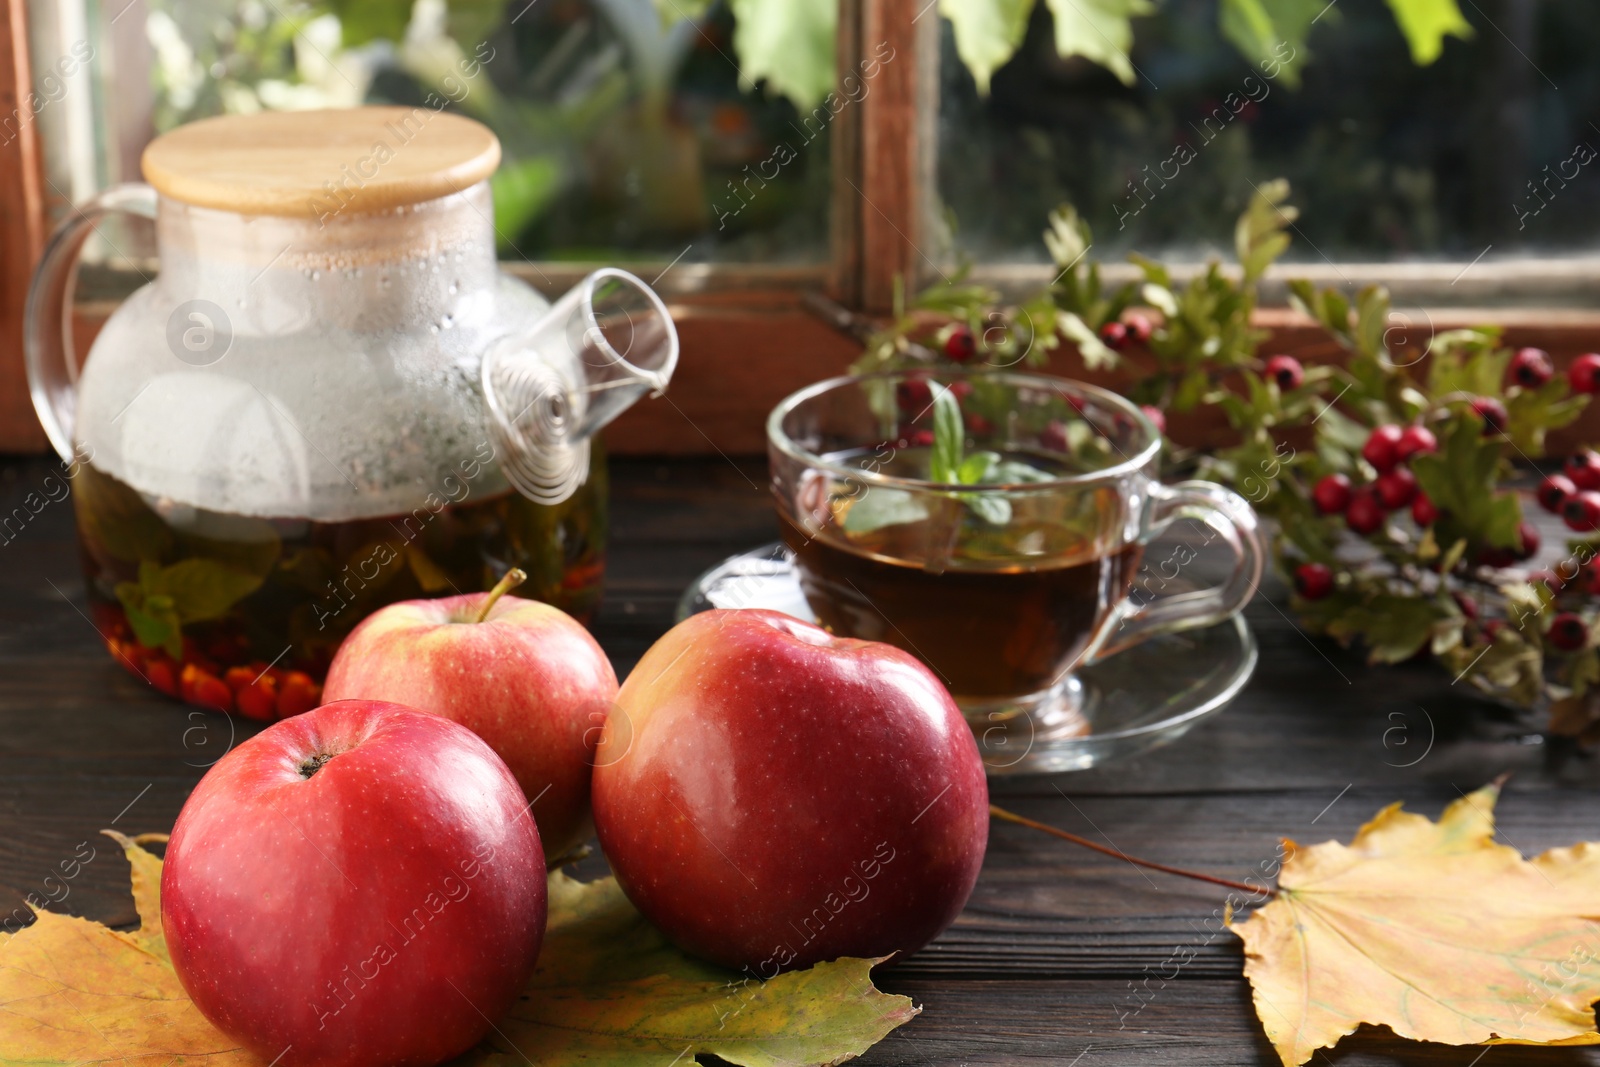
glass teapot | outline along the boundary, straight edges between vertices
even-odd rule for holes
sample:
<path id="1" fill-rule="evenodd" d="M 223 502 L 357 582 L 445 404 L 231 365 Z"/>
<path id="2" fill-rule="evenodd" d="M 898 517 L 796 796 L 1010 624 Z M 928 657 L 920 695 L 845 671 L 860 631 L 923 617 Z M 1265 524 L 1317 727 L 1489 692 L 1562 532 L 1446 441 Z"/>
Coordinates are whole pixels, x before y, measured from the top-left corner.
<path id="1" fill-rule="evenodd" d="M 641 396 L 664 389 L 677 362 L 678 339 L 663 303 L 643 282 L 620 270 L 598 270 L 554 304 L 497 268 L 489 177 L 501 158 L 496 137 L 477 122 L 423 108 L 376 108 L 218 117 L 160 136 L 143 153 L 144 184 L 119 185 L 79 208 L 49 243 L 28 296 L 24 342 L 33 401 L 54 448 L 77 469 L 74 498 L 92 617 L 115 657 L 158 688 L 197 704 L 268 718 L 309 707 L 337 644 L 365 615 L 394 600 L 482 591 L 515 565 L 531 576 L 521 590 L 585 619 L 599 600 L 606 526 L 605 464 L 595 432 Z M 100 217 L 119 210 L 155 220 L 161 269 L 108 319 L 79 370 L 66 342 L 76 253 Z"/>

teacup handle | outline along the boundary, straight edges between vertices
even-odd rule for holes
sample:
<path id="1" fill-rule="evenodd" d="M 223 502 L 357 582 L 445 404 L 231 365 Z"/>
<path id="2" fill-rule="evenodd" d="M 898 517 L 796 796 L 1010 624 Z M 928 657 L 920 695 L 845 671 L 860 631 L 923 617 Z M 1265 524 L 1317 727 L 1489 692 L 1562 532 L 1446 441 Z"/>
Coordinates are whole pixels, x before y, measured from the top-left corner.
<path id="1" fill-rule="evenodd" d="M 1089 652 L 1087 663 L 1111 656 L 1156 635 L 1214 624 L 1232 616 L 1246 605 L 1259 587 L 1265 559 L 1255 511 L 1243 497 L 1215 483 L 1195 480 L 1168 485 L 1151 482 L 1141 543 L 1148 545 L 1180 517 L 1199 520 L 1221 537 L 1234 554 L 1234 567 L 1226 582 L 1214 587 L 1161 597 L 1140 604 L 1130 597 L 1119 606 L 1117 619 L 1107 624 L 1103 641 Z"/>

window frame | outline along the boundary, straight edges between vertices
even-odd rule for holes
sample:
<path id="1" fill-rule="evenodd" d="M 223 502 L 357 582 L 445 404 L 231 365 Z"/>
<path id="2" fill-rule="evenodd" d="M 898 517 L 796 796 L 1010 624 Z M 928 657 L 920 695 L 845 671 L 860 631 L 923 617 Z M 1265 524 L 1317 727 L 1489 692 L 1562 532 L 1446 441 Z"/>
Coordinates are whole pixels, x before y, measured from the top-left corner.
<path id="1" fill-rule="evenodd" d="M 939 15 L 929 0 L 840 0 L 836 66 L 841 79 L 881 45 L 895 49 L 859 102 L 841 109 L 832 123 L 829 259 L 815 265 L 636 263 L 631 268 L 657 286 L 678 324 L 684 355 L 670 396 L 640 404 L 606 432 L 609 445 L 622 453 L 762 452 L 762 414 L 800 385 L 843 371 L 859 349 L 859 342 L 835 330 L 805 308 L 804 293 L 820 290 L 849 308 L 880 316 L 891 308 L 897 277 L 913 288 L 939 276 L 944 268 L 929 240 L 936 232 Z M 1308 277 L 1320 284 L 1389 284 L 1398 308 L 1414 308 L 1405 327 L 1422 340 L 1427 330 L 1494 321 L 1506 327 L 1510 343 L 1542 345 L 1561 357 L 1600 346 L 1600 310 L 1542 307 L 1552 296 L 1577 305 L 1600 285 L 1599 257 L 1497 263 L 1473 276 L 1474 264 L 1305 264 L 1274 268 L 1263 294 L 1266 303 L 1281 302 L 1285 277 Z M 0 147 L 0 420 L 0 452 L 38 452 L 47 447 L 29 398 L 20 340 L 27 283 L 43 246 L 52 194 L 45 189 L 37 124 L 29 122 Z M 0 0 L 0 111 L 17 115 L 32 86 L 26 0 Z M 1051 275 L 1046 264 L 984 263 L 972 277 L 1011 295 L 1038 289 Z M 1281 307 L 1263 306 L 1259 318 L 1274 333 L 1268 344 L 1327 357 L 1305 321 Z M 565 290 L 593 264 L 506 262 L 502 267 L 552 296 Z M 75 305 L 72 328 L 81 354 L 117 302 L 91 298 Z M 1051 365 L 1056 372 L 1084 376 L 1076 357 L 1057 350 Z M 1133 269 L 1116 263 L 1106 273 L 1117 280 Z M 1199 266 L 1178 266 L 1179 278 Z"/>

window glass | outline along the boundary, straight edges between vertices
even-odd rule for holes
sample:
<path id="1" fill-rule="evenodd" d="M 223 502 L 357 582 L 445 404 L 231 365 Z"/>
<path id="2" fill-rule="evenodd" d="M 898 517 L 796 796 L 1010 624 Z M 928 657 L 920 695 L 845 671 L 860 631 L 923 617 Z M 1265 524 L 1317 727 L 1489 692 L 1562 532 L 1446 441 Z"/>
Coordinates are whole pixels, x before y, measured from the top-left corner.
<path id="1" fill-rule="evenodd" d="M 806 262 L 826 259 L 830 131 L 816 131 L 778 167 L 770 164 L 779 143 L 795 144 L 799 111 L 784 97 L 741 83 L 732 48 L 733 21 L 724 4 L 687 3 L 660 11 L 651 0 L 334 0 L 317 4 L 279 0 L 114 0 L 91 8 L 82 0 L 33 0 L 33 55 L 37 75 L 87 40 L 94 54 L 83 66 L 94 85 L 70 106 L 40 113 L 52 181 L 64 204 L 112 181 L 137 179 L 138 151 L 158 132 L 211 114 L 385 103 L 449 109 L 486 122 L 501 139 L 506 158 L 493 182 L 502 254 L 506 258 L 601 260 L 658 259 Z"/>
<path id="2" fill-rule="evenodd" d="M 1048 211 L 1066 200 L 1091 222 L 1099 259 L 1114 258 L 1131 249 L 1181 257 L 1230 247 L 1232 222 L 1262 180 L 1287 176 L 1302 214 L 1288 260 L 1420 260 L 1592 252 L 1600 242 L 1600 69 L 1600 5 L 1574 0 L 1478 0 L 1460 5 L 1474 32 L 1467 38 L 1447 37 L 1440 56 L 1426 67 L 1415 64 L 1389 6 L 1379 0 L 1338 0 L 1324 8 L 1301 47 L 1298 88 L 1271 60 L 1248 60 L 1219 31 L 1218 0 L 1164 0 L 1150 17 L 1134 18 L 1130 83 L 1080 57 L 1058 58 L 1047 7 L 1038 3 L 1019 52 L 996 72 L 986 98 L 957 58 L 949 23 L 943 26 L 938 181 L 957 249 L 977 260 L 1046 258 L 1040 235 Z"/>

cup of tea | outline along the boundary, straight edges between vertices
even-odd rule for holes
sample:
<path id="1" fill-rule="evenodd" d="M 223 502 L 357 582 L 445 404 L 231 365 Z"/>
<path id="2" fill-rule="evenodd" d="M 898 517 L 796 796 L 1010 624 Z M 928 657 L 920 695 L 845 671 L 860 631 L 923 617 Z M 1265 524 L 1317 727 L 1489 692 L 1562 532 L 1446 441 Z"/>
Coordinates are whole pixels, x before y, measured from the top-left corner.
<path id="1" fill-rule="evenodd" d="M 1205 480 L 1164 485 L 1157 479 L 1161 434 L 1140 408 L 1104 388 L 1044 375 L 1006 371 L 956 372 L 915 370 L 833 378 L 799 390 L 774 408 L 767 425 L 771 480 L 784 542 L 793 554 L 802 591 L 820 623 L 836 635 L 887 642 L 917 656 L 941 678 L 973 725 L 983 731 L 1024 719 L 1029 739 L 1088 733 L 1076 670 L 1158 635 L 1222 622 L 1245 606 L 1259 583 L 1264 559 L 1255 514 L 1245 498 Z M 1146 547 L 1179 518 L 1193 519 L 1232 559 L 1221 582 L 1156 599 L 1131 595 Z"/>

